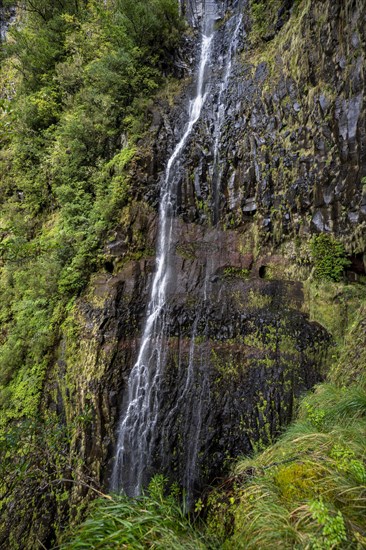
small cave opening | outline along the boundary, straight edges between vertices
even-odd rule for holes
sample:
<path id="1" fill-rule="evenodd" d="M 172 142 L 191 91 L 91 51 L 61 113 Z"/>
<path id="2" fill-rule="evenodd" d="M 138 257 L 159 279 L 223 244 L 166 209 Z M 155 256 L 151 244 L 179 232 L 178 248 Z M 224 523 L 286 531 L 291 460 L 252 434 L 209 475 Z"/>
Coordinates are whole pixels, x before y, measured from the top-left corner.
<path id="1" fill-rule="evenodd" d="M 261 266 L 260 266 L 259 270 L 258 274 L 259 272 L 259 276 L 262 280 L 263 279 L 266 277 L 267 271 L 267 266 L 263 265 Z"/>
<path id="2" fill-rule="evenodd" d="M 366 276 L 366 270 L 365 265 L 364 258 L 362 253 L 354 255 L 350 256 L 349 255 L 348 259 L 350 263 L 346 268 L 346 275 L 349 280 L 354 281 L 358 281 L 360 276 Z"/>
<path id="3" fill-rule="evenodd" d="M 112 261 L 107 261 L 109 260 L 105 261 L 104 266 L 105 270 L 109 273 L 112 274 L 114 270 L 114 266 Z"/>

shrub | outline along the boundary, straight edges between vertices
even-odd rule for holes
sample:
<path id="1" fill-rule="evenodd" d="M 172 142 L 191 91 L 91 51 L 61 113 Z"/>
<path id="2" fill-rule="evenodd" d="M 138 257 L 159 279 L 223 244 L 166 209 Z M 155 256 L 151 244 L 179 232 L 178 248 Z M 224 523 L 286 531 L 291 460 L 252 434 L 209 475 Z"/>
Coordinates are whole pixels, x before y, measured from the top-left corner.
<path id="1" fill-rule="evenodd" d="M 340 511 L 336 513 L 332 514 L 321 498 L 320 499 L 311 501 L 310 505 L 310 509 L 312 517 L 321 527 L 321 534 L 313 538 L 312 543 L 313 550 L 330 550 L 339 547 L 339 545 L 347 539 L 346 531 L 343 517 Z"/>
<path id="2" fill-rule="evenodd" d="M 318 280 L 339 282 L 341 278 L 344 270 L 347 265 L 349 265 L 349 261 L 346 257 L 344 247 L 342 243 L 336 240 L 333 236 L 322 233 L 322 234 L 313 237 L 310 243 L 312 257 L 314 264 L 314 277 Z"/>

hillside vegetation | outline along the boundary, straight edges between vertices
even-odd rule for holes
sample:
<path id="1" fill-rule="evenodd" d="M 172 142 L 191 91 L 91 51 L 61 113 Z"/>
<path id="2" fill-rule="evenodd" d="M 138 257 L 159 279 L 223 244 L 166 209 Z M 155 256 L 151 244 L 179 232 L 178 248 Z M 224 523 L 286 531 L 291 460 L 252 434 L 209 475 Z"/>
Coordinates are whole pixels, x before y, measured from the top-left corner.
<path id="1" fill-rule="evenodd" d="M 2 421 L 36 414 L 44 376 L 67 304 L 84 288 L 92 271 L 104 265 L 100 247 L 118 218 L 121 208 L 131 197 L 127 165 L 133 161 L 137 142 L 148 122 L 149 102 L 171 70 L 182 24 L 179 19 L 176 2 L 172 0 L 93 2 L 73 1 L 53 2 L 33 0 L 19 5 L 18 16 L 23 24 L 13 28 L 3 49 L 0 79 L 1 114 L 0 123 L 0 168 L 2 176 L 0 186 L 0 290 L 2 298 L 0 306 L 0 401 Z"/>
<path id="2" fill-rule="evenodd" d="M 54 506 L 59 506 L 59 519 L 66 511 L 68 494 L 74 485 L 61 480 L 71 477 L 77 464 L 69 462 L 68 451 L 73 434 L 72 426 L 65 427 L 65 419 L 47 408 L 44 386 L 46 374 L 54 362 L 62 325 L 76 298 L 85 287 L 92 272 L 104 266 L 105 259 L 102 247 L 120 216 L 121 208 L 132 200 L 129 168 L 137 157 L 137 144 L 150 122 L 149 107 L 156 92 L 172 73 L 183 24 L 179 17 L 177 3 L 173 0 L 111 0 L 106 2 L 79 0 L 24 0 L 16 6 L 17 19 L 1 48 L 0 91 L 0 397 L 0 508 L 2 515 L 0 542 L 13 548 L 37 547 L 43 523 L 46 529 L 58 530 L 52 521 Z M 24 526 L 13 534 L 13 524 L 18 522 Z M 33 532 L 28 544 L 25 527 Z M 14 503 L 20 509 L 15 514 Z"/>

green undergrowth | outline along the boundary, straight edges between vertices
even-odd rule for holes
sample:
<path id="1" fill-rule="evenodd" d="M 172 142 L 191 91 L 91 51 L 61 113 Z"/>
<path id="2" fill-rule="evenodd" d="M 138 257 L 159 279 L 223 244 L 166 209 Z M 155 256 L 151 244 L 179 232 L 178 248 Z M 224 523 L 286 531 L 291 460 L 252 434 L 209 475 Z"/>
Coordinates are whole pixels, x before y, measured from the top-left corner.
<path id="1" fill-rule="evenodd" d="M 340 350 L 339 356 L 339 360 L 332 369 L 330 373 L 330 380 L 338 385 L 349 386 L 347 385 L 356 384 L 359 379 L 365 371 L 366 361 L 366 299 L 360 299 L 361 304 L 356 314 L 354 313 L 350 327 L 344 338 L 344 343 Z"/>
<path id="2" fill-rule="evenodd" d="M 166 487 L 166 481 L 163 476 L 159 475 L 153 478 L 145 494 L 137 499 L 132 499 L 122 495 L 113 495 L 108 499 L 99 499 L 93 503 L 91 514 L 88 520 L 78 529 L 73 538 L 61 547 L 65 550 L 88 549 L 102 548 L 107 549 L 118 549 L 125 548 L 137 550 L 146 548 L 171 550 L 188 549 L 197 550 L 217 547 L 213 541 L 209 541 L 190 521 L 183 508 L 179 503 L 179 490 L 173 487 L 167 494 Z"/>
<path id="3" fill-rule="evenodd" d="M 351 284 L 337 283 L 330 281 L 319 281 L 310 279 L 305 282 L 304 286 L 306 298 L 306 310 L 310 316 L 310 320 L 317 322 L 324 326 L 331 335 L 336 344 L 334 351 L 335 354 L 342 353 L 345 349 L 347 354 L 352 354 L 357 349 L 357 354 L 362 353 L 362 346 L 352 347 L 352 338 L 355 338 L 354 331 L 357 331 L 357 339 L 362 338 L 362 333 L 359 329 L 358 321 L 361 322 L 364 317 L 364 305 L 366 301 L 366 288 L 364 284 Z M 344 375 L 352 370 L 352 365 L 347 360 Z M 334 371 L 336 363 L 332 365 L 331 374 Z M 353 337 L 351 334 L 353 328 Z"/>
<path id="4" fill-rule="evenodd" d="M 63 421 L 55 412 L 49 412 L 42 417 L 20 420 L 0 432 L 0 548 L 8 548 L 12 550 L 30 550 L 39 547 L 39 541 L 47 537 L 51 527 L 58 538 L 65 529 L 65 521 L 70 524 L 77 521 L 86 506 L 87 500 L 82 503 L 76 498 L 71 504 L 70 497 L 72 493 L 89 490 L 96 493 L 95 481 L 75 453 L 70 455 L 70 445 L 76 433 L 82 429 L 88 421 L 87 414 L 80 415 L 67 425 Z"/>
<path id="5" fill-rule="evenodd" d="M 356 386 L 343 388 L 324 383 L 302 401 L 297 421 L 291 426 L 277 443 L 253 458 L 240 460 L 230 481 L 230 487 L 214 491 L 208 498 L 208 523 L 212 531 L 222 537 L 222 547 L 251 549 L 274 548 L 320 549 L 343 548 L 363 548 L 366 541 L 366 469 L 365 465 L 366 447 L 366 384 L 365 379 Z"/>

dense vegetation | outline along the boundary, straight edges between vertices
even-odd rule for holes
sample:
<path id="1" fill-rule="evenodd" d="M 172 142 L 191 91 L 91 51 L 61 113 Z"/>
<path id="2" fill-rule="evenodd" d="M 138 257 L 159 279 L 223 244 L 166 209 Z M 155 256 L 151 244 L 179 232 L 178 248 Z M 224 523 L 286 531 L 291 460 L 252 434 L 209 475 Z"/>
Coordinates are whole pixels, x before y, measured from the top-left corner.
<path id="1" fill-rule="evenodd" d="M 314 276 L 317 280 L 328 281 L 339 281 L 343 275 L 345 267 L 349 265 L 343 244 L 330 235 L 326 234 L 321 234 L 313 237 L 311 243 L 311 251 L 315 269 L 314 270 Z"/>
<path id="2" fill-rule="evenodd" d="M 62 0 L 55 2 L 44 0 L 26 0 L 17 2 L 17 18 L 21 23 L 10 28 L 6 43 L 1 45 L 0 94 L 0 325 L 0 461 L 1 465 L 0 502 L 1 511 L 0 546 L 9 536 L 8 530 L 15 513 L 10 502 L 17 502 L 19 516 L 36 532 L 29 537 L 32 547 L 38 544 L 40 516 L 45 524 L 52 521 L 52 508 L 58 507 L 58 517 L 62 518 L 67 506 L 68 493 L 73 490 L 77 466 L 68 455 L 73 429 L 72 425 L 65 426 L 65 419 L 41 406 L 42 392 L 48 367 L 54 360 L 62 324 L 93 271 L 103 267 L 105 260 L 102 246 L 120 216 L 121 207 L 130 201 L 132 196 L 129 168 L 136 154 L 136 143 L 143 135 L 149 121 L 149 106 L 155 93 L 174 69 L 174 60 L 183 27 L 175 0 Z M 23 532 L 9 539 L 14 548 L 22 546 Z M 62 520 L 53 529 L 63 529 Z M 78 484 L 90 481 L 84 477 Z"/>
<path id="3" fill-rule="evenodd" d="M 227 537 L 225 548 L 316 548 L 323 549 L 345 547 L 361 548 L 365 541 L 365 494 L 366 470 L 364 462 L 365 444 L 366 393 L 364 382 L 360 387 L 338 388 L 330 384 L 319 387 L 315 394 L 307 397 L 302 403 L 297 421 L 276 444 L 257 457 L 239 462 L 233 478 L 231 490 L 211 496 L 210 521 L 215 530 L 223 531 L 222 515 L 226 515 Z"/>
<path id="4" fill-rule="evenodd" d="M 90 2 L 30 0 L 18 6 L 23 25 L 12 30 L 2 53 L 0 137 L 1 141 L 0 164 L 1 173 L 0 290 L 2 298 L 0 306 L 1 337 L 0 344 L 0 402 L 3 419 L 33 415 L 37 410 L 39 393 L 66 304 L 84 287 L 92 271 L 104 264 L 100 245 L 118 217 L 121 206 L 130 198 L 127 167 L 135 153 L 136 142 L 147 124 L 149 100 L 171 70 L 181 27 L 176 2 L 170 0 Z"/>

